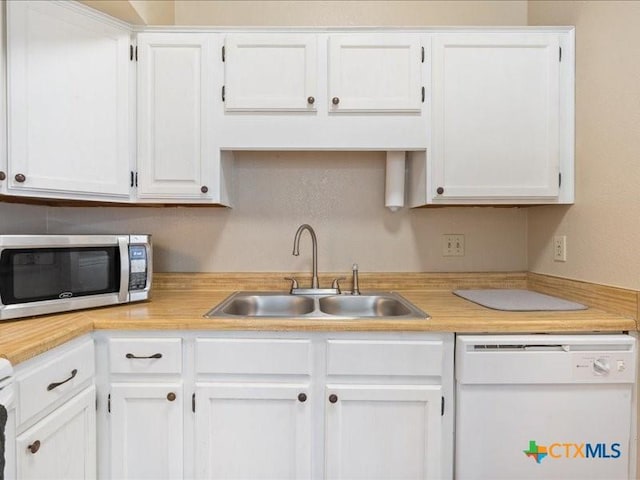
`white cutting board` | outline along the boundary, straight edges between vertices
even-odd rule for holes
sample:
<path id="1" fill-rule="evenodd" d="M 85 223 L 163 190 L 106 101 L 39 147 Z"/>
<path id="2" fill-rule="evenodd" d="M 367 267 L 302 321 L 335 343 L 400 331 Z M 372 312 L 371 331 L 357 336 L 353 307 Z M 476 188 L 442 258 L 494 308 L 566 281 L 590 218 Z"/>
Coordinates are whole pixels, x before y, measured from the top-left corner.
<path id="1" fill-rule="evenodd" d="M 521 289 L 476 289 L 472 290 L 454 290 L 453 293 L 460 297 L 491 309 L 509 311 L 562 311 L 583 310 L 589 308 L 585 305 L 548 295 Z"/>

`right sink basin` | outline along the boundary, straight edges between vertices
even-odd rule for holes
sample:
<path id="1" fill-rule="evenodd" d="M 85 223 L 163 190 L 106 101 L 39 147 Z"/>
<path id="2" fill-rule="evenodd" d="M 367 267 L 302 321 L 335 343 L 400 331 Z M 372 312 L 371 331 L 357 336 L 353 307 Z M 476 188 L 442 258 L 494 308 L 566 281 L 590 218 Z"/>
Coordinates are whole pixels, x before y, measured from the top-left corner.
<path id="1" fill-rule="evenodd" d="M 319 310 L 326 314 L 344 317 L 392 317 L 405 316 L 411 314 L 412 310 L 403 302 L 394 296 L 383 294 L 376 294 L 372 295 L 365 295 L 353 296 L 341 295 L 321 297 L 319 300 Z"/>

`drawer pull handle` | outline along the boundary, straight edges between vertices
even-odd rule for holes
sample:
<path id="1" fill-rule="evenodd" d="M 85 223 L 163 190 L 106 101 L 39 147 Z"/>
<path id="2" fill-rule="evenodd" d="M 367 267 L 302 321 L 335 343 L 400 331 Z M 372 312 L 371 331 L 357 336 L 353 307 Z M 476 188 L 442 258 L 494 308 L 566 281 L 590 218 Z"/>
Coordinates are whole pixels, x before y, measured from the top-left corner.
<path id="1" fill-rule="evenodd" d="M 303 403 L 306 402 L 307 398 L 307 395 L 304 393 L 300 393 L 297 398 L 298 398 L 298 401 Z"/>
<path id="2" fill-rule="evenodd" d="M 131 353 L 127 353 L 125 358 L 132 359 L 158 359 L 162 358 L 162 354 L 161 353 L 157 353 L 149 356 L 137 356 Z"/>
<path id="3" fill-rule="evenodd" d="M 167 396 L 167 400 L 172 402 L 175 401 L 176 397 L 176 394 L 174 392 L 170 392 Z"/>
<path id="4" fill-rule="evenodd" d="M 335 404 L 337 402 L 338 398 L 339 397 L 335 394 L 331 394 L 329 397 L 329 402 Z"/>
<path id="5" fill-rule="evenodd" d="M 40 448 L 41 444 L 42 443 L 38 440 L 37 440 L 27 447 L 28 450 L 33 454 L 37 453 Z"/>
<path id="6" fill-rule="evenodd" d="M 68 378 L 63 381 L 59 382 L 51 383 L 47 386 L 47 391 L 50 391 L 70 381 L 77 375 L 78 371 L 77 369 L 72 369 L 71 374 Z"/>

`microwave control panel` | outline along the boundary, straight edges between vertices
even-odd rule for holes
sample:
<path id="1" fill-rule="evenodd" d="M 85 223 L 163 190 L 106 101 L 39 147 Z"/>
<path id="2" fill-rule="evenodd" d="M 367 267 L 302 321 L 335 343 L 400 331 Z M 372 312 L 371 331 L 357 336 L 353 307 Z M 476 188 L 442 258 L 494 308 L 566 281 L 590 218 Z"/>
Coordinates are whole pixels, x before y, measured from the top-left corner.
<path id="1" fill-rule="evenodd" d="M 129 248 L 130 273 L 129 280 L 129 290 L 142 290 L 146 288 L 147 270 L 147 256 L 146 247 L 143 245 L 130 245 Z"/>

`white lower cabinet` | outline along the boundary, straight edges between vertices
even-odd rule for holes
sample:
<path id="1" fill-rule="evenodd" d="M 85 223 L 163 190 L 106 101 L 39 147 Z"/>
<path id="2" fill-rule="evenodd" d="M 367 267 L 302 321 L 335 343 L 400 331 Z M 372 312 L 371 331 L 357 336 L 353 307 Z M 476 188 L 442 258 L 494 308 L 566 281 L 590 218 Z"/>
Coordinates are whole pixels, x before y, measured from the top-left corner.
<path id="1" fill-rule="evenodd" d="M 307 385 L 267 383 L 263 384 L 196 384 L 196 410 L 195 414 L 196 464 L 197 478 L 208 479 L 302 479 L 311 477 L 312 436 L 311 431 L 312 409 Z"/>
<path id="2" fill-rule="evenodd" d="M 16 441 L 17 459 L 17 478 L 25 480 L 60 479 L 91 479 L 96 477 L 96 464 L 95 387 L 91 386 L 18 436 Z"/>
<path id="3" fill-rule="evenodd" d="M 420 333 L 226 332 L 152 332 L 145 336 L 124 332 L 100 332 L 98 336 L 98 366 L 104 361 L 107 378 L 99 381 L 110 396 L 110 412 L 102 412 L 105 423 L 98 444 L 103 446 L 100 476 L 106 478 L 292 479 L 430 479 L 453 478 L 453 411 L 443 405 L 453 405 L 453 335 Z"/>
<path id="4" fill-rule="evenodd" d="M 24 480 L 36 479 L 67 480 L 90 479 L 96 478 L 96 389 L 94 385 L 94 350 L 92 338 L 83 337 L 19 364 L 16 368 L 17 412 L 16 462 L 17 478 Z"/>
<path id="5" fill-rule="evenodd" d="M 327 385 L 326 392 L 328 403 L 326 409 L 326 429 L 325 434 L 326 462 L 325 466 L 326 478 L 339 479 L 419 479 L 440 478 L 441 422 L 441 408 L 442 390 L 440 386 L 404 385 Z"/>
<path id="6" fill-rule="evenodd" d="M 183 479 L 183 458 L 182 454 L 183 440 L 183 405 L 182 382 L 175 383 L 131 384 L 113 384 L 110 389 L 111 441 L 111 478 L 150 479 Z"/>

